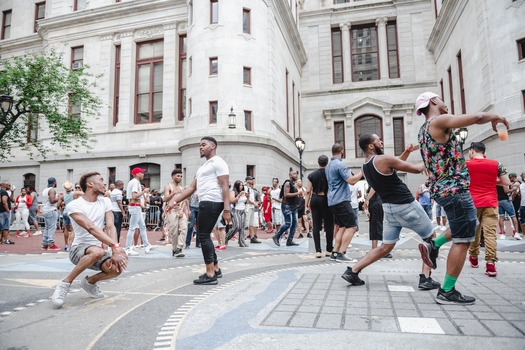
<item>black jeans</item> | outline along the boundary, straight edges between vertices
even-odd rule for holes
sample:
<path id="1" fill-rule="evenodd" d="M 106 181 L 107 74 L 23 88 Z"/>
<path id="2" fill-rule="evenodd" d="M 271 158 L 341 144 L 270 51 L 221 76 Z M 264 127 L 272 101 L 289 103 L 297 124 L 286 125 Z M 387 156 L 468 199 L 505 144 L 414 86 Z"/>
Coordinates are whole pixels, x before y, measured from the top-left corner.
<path id="1" fill-rule="evenodd" d="M 201 244 L 201 248 L 205 264 L 218 263 L 217 257 L 211 236 L 211 234 L 216 222 L 224 207 L 223 202 L 200 201 L 199 204 L 199 214 L 197 220 L 197 234 Z"/>
<path id="2" fill-rule="evenodd" d="M 328 206 L 327 196 L 325 195 L 321 196 L 316 194 L 313 194 L 310 204 L 311 209 L 312 213 L 313 229 L 313 235 L 315 247 L 316 252 L 321 252 L 320 232 L 322 228 L 324 221 L 324 228 L 326 235 L 326 251 L 330 253 L 333 249 L 334 220 L 334 219 L 331 211 Z"/>
<path id="3" fill-rule="evenodd" d="M 116 229 L 117 235 L 117 242 L 121 241 L 120 240 L 120 237 L 123 219 L 123 214 L 120 212 L 113 211 L 114 219 L 114 224 Z"/>

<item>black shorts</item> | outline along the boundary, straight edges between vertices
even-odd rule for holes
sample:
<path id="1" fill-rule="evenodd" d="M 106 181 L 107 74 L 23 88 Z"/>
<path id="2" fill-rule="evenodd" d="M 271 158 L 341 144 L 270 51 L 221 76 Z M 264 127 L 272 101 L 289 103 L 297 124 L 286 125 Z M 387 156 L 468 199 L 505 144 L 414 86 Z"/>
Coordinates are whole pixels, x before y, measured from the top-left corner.
<path id="1" fill-rule="evenodd" d="M 329 207 L 333 214 L 335 223 L 340 227 L 349 228 L 357 226 L 356 222 L 356 218 L 350 201 L 345 201 Z"/>
<path id="2" fill-rule="evenodd" d="M 384 214 L 383 209 L 381 204 L 376 204 L 368 207 L 370 216 L 369 223 L 369 240 L 383 240 L 383 224 Z"/>
<path id="3" fill-rule="evenodd" d="M 299 208 L 298 211 L 298 219 L 301 219 L 305 214 L 305 207 L 301 207 L 303 208 Z"/>

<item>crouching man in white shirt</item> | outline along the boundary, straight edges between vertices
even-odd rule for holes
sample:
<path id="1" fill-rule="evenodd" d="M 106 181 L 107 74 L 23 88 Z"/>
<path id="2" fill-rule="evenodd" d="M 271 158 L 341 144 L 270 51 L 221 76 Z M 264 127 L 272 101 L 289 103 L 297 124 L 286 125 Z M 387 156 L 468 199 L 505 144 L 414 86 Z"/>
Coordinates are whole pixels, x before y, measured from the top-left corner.
<path id="1" fill-rule="evenodd" d="M 70 250 L 69 257 L 71 262 L 76 265 L 67 277 L 59 282 L 52 297 L 52 302 L 56 308 L 60 308 L 63 304 L 66 296 L 74 279 L 86 269 L 101 271 L 94 275 L 85 277 L 80 283 L 81 287 L 88 293 L 91 298 L 102 298 L 103 294 L 99 290 L 97 282 L 117 277 L 127 268 L 128 258 L 124 249 L 118 244 L 111 201 L 104 196 L 106 184 L 100 174 L 96 172 L 90 172 L 82 176 L 79 183 L 84 195 L 71 202 L 66 208 L 72 221 L 75 237 Z M 102 244 L 112 248 L 112 255 L 102 248 Z M 103 229 L 105 223 L 107 234 Z"/>

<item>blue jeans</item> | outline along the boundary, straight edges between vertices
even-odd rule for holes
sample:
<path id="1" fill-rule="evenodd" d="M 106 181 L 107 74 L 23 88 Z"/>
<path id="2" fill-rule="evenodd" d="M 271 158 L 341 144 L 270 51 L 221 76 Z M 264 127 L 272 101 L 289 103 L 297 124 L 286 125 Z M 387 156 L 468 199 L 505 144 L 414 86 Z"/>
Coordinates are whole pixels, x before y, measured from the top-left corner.
<path id="1" fill-rule="evenodd" d="M 47 212 L 43 213 L 43 215 L 45 223 L 45 229 L 43 235 L 42 245 L 51 245 L 54 243 L 55 239 L 55 233 L 57 225 L 59 214 L 57 210 Z"/>
<path id="2" fill-rule="evenodd" d="M 188 225 L 186 241 L 186 246 L 190 246 L 192 237 L 193 236 L 194 226 L 196 222 L 199 212 L 199 208 L 191 207 L 190 205 L 191 217 L 188 224 Z M 196 237 L 196 246 L 200 245 L 200 241 L 197 232 Z"/>
<path id="3" fill-rule="evenodd" d="M 289 228 L 290 230 L 287 241 L 291 242 L 295 233 L 297 225 L 297 208 L 293 208 L 288 205 L 284 204 L 282 206 L 282 213 L 286 222 L 284 224 L 276 234 L 279 239 Z"/>
<path id="4" fill-rule="evenodd" d="M 475 233 L 477 225 L 477 211 L 475 207 L 470 192 L 463 192 L 458 194 L 442 197 L 435 198 L 435 201 L 442 206 L 448 219 L 451 231 L 453 243 L 469 243 L 475 241 Z"/>
<path id="5" fill-rule="evenodd" d="M 424 210 L 429 218 L 430 219 L 432 220 L 432 205 L 421 205 Z"/>
<path id="6" fill-rule="evenodd" d="M 113 211 L 114 219 L 114 224 L 116 229 L 117 237 L 117 242 L 121 241 L 120 240 L 121 231 L 123 219 L 123 215 L 122 212 Z"/>
<path id="7" fill-rule="evenodd" d="M 1 213 L 0 214 L 0 230 L 4 231 L 5 230 L 9 231 L 10 222 L 9 224 L 11 212 L 3 212 Z"/>
<path id="8" fill-rule="evenodd" d="M 150 245 L 148 239 L 146 232 L 146 226 L 144 221 L 144 217 L 142 214 L 142 210 L 140 206 L 128 206 L 128 212 L 130 216 L 128 233 L 126 241 L 126 248 L 129 248 L 133 246 L 133 239 L 134 233 L 136 228 L 139 228 L 140 235 L 142 239 L 144 246 Z"/>

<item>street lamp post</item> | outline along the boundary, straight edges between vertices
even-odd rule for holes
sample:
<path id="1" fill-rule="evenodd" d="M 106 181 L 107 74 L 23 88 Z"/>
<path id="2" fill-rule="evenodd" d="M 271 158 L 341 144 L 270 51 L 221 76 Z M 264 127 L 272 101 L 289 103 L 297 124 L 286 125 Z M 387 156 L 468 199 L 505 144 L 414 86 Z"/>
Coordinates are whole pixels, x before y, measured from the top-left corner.
<path id="1" fill-rule="evenodd" d="M 295 140 L 295 145 L 299 152 L 300 162 L 300 178 L 302 181 L 303 176 L 302 175 L 302 155 L 305 148 L 305 142 L 299 137 L 298 136 Z"/>
<path id="2" fill-rule="evenodd" d="M 228 116 L 229 126 L 227 126 L 231 129 L 237 128 L 236 127 L 236 116 L 233 111 L 233 107 L 231 107 L 231 111 L 229 115 Z"/>
<path id="3" fill-rule="evenodd" d="M 11 112 L 12 107 L 14 102 L 13 97 L 6 95 L 1 95 L 0 98 L 0 104 L 1 112 L 2 112 L 0 116 L 0 133 L 3 133 L 2 132 L 6 127 L 8 123 L 8 117 Z"/>
<path id="4" fill-rule="evenodd" d="M 468 130 L 466 127 L 462 127 L 455 131 L 455 134 L 458 139 L 462 147 L 468 136 Z"/>

